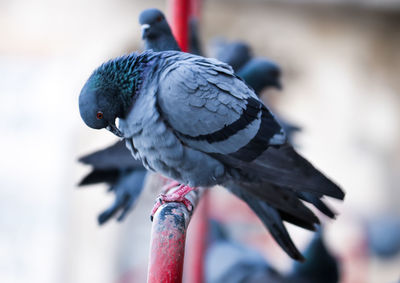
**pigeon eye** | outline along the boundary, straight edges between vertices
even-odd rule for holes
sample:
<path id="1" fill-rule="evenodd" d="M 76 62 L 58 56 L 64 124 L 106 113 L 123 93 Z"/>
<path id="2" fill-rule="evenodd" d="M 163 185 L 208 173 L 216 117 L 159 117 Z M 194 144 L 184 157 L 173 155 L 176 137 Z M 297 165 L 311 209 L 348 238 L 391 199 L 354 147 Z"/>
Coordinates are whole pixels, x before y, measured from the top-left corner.
<path id="1" fill-rule="evenodd" d="M 162 20 L 162 16 L 158 16 L 156 20 L 157 22 L 161 22 Z"/>
<path id="2" fill-rule="evenodd" d="M 103 112 L 102 111 L 98 111 L 96 115 L 96 118 L 99 119 L 99 120 L 103 118 Z"/>

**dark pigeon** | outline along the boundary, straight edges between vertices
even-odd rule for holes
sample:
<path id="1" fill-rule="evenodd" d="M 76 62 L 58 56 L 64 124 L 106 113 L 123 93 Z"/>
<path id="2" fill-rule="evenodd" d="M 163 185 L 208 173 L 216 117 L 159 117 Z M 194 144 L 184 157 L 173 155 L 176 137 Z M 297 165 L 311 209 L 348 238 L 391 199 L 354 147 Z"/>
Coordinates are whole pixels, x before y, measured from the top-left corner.
<path id="1" fill-rule="evenodd" d="M 117 220 L 121 222 L 133 207 L 142 192 L 144 181 L 147 171 L 143 166 L 141 162 L 136 160 L 131 157 L 130 153 L 123 142 L 118 142 L 113 145 L 104 149 L 82 157 L 78 160 L 85 164 L 92 166 L 92 171 L 81 180 L 78 186 L 83 186 L 101 183 L 105 183 L 109 185 L 109 191 L 113 192 L 115 196 L 115 200 L 111 206 L 99 215 L 98 220 L 99 224 L 103 224 L 114 216 L 118 214 Z"/>
<path id="2" fill-rule="evenodd" d="M 322 199 L 324 195 L 339 199 L 344 199 L 344 192 L 302 157 L 287 143 L 285 133 L 269 111 L 247 85 L 235 75 L 231 67 L 219 61 L 176 51 L 155 52 L 146 51 L 140 54 L 133 53 L 106 62 L 94 71 L 81 91 L 79 102 L 81 117 L 88 126 L 95 129 L 106 128 L 116 135 L 125 139 L 127 146 L 135 158 L 140 158 L 147 169 L 158 172 L 181 183 L 192 187 L 222 185 L 232 190 L 242 192 L 260 201 L 254 204 L 260 210 L 266 209 L 261 204 L 265 204 L 272 209 L 265 210 L 265 215 L 273 215 L 273 220 L 263 220 L 277 241 L 291 257 L 301 260 L 302 256 L 293 244 L 282 222 L 284 220 L 304 228 L 312 230 L 319 221 L 312 211 L 303 204 L 300 199 L 323 205 Z M 115 124 L 115 118 L 119 118 L 119 128 Z M 300 194 L 307 194 L 308 198 L 303 198 Z"/>
<path id="3" fill-rule="evenodd" d="M 175 39 L 163 13 L 159 10 L 154 8 L 145 10 L 139 15 L 139 22 L 141 26 L 142 35 L 142 39 L 144 40 L 146 50 L 152 49 L 153 51 L 157 51 L 174 50 L 181 51 Z"/>
<path id="4" fill-rule="evenodd" d="M 275 63 L 265 58 L 261 58 L 257 57 L 250 60 L 241 68 L 237 71 L 237 75 L 244 79 L 248 85 L 252 86 L 256 94 L 260 94 L 265 88 L 274 88 L 281 89 L 282 87 L 280 80 L 281 74 L 281 70 L 279 66 Z"/>
<path id="5" fill-rule="evenodd" d="M 294 262 L 291 273 L 282 273 L 277 271 L 260 253 L 241 243 L 236 242 L 229 238 L 222 225 L 215 221 L 212 221 L 210 227 L 210 233 L 213 240 L 207 248 L 205 266 L 206 282 L 211 283 L 223 283 L 227 282 L 234 283 L 244 282 L 259 283 L 265 282 L 278 283 L 335 283 L 339 282 L 340 276 L 338 265 L 338 261 L 326 248 L 322 238 L 318 232 L 305 250 L 305 255 L 307 259 L 306 263 L 302 263 Z"/>
<path id="6" fill-rule="evenodd" d="M 312 240 L 304 252 L 304 254 L 307 260 L 303 263 L 297 262 L 294 263 L 292 271 L 287 277 L 291 280 L 290 282 L 319 283 L 323 282 L 326 283 L 336 283 L 340 281 L 340 276 L 338 260 L 330 253 L 325 244 L 323 240 L 321 229 L 314 236 Z"/>
<path id="7" fill-rule="evenodd" d="M 252 51 L 249 45 L 244 42 L 240 41 L 236 41 L 228 43 L 222 39 L 216 42 L 217 47 L 215 48 L 216 52 L 214 57 L 221 61 L 226 63 L 232 67 L 235 72 L 239 71 L 252 57 Z"/>
<path id="8" fill-rule="evenodd" d="M 198 19 L 194 17 L 190 19 L 189 24 L 189 52 L 196 55 L 203 55 L 200 39 L 199 32 L 199 24 Z"/>

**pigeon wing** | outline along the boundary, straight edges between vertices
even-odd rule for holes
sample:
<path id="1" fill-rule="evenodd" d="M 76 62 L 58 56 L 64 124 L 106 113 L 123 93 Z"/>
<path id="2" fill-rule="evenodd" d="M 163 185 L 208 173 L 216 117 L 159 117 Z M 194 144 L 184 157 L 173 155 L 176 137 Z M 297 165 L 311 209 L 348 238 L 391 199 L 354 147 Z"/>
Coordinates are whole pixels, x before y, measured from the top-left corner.
<path id="1" fill-rule="evenodd" d="M 164 69 L 163 73 L 160 78 L 157 100 L 161 112 L 167 123 L 171 127 L 182 142 L 192 148 L 209 153 L 216 153 L 234 156 L 240 160 L 250 161 L 258 157 L 268 146 L 283 144 L 286 140 L 285 134 L 273 116 L 252 91 L 242 80 L 235 76 L 230 66 L 216 60 L 195 56 L 191 56 L 185 60 L 177 62 Z"/>

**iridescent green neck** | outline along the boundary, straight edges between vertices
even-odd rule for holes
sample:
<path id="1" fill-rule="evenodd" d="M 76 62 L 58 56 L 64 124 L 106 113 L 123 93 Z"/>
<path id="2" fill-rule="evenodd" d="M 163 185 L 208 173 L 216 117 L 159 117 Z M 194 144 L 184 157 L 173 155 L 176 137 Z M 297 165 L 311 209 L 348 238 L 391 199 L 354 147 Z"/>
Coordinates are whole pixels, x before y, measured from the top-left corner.
<path id="1" fill-rule="evenodd" d="M 117 95 L 119 102 L 122 107 L 122 116 L 124 116 L 130 108 L 135 98 L 139 93 L 143 78 L 143 73 L 149 60 L 146 53 L 139 54 L 133 53 L 131 54 L 122 56 L 111 60 L 105 63 L 98 68 L 93 75 L 96 77 L 94 81 L 96 85 L 94 85 L 108 91 L 109 95 L 114 96 L 114 102 Z"/>

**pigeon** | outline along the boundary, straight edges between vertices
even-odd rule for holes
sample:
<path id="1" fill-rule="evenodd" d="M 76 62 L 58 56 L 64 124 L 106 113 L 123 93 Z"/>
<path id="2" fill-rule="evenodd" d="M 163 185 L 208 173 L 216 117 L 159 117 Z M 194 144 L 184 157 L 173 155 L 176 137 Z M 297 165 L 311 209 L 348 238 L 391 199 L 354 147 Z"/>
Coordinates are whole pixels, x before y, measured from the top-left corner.
<path id="1" fill-rule="evenodd" d="M 368 247 L 371 253 L 376 256 L 383 259 L 388 259 L 393 258 L 399 255 L 400 251 L 400 219 L 398 215 L 393 215 L 393 212 L 387 212 L 377 216 L 375 216 L 366 223 L 366 232 Z"/>
<path id="2" fill-rule="evenodd" d="M 203 54 L 199 35 L 199 22 L 197 18 L 193 17 L 189 20 L 189 52 L 192 54 L 198 55 L 202 55 Z"/>
<path id="3" fill-rule="evenodd" d="M 275 63 L 265 58 L 257 57 L 251 59 L 241 68 L 237 71 L 237 75 L 246 81 L 246 83 L 252 87 L 256 94 L 260 94 L 264 88 L 274 87 L 273 88 L 281 89 L 282 87 L 280 80 L 281 72 L 280 67 Z"/>
<path id="4" fill-rule="evenodd" d="M 283 220 L 313 231 L 320 220 L 301 200 L 313 203 L 317 208 L 322 207 L 329 209 L 322 201 L 324 195 L 343 200 L 344 192 L 296 152 L 286 139 L 286 135 L 272 114 L 252 90 L 236 75 L 230 66 L 217 60 L 176 51 L 154 52 L 150 50 L 139 53 L 133 53 L 110 60 L 96 69 L 86 82 L 79 96 L 79 108 L 81 117 L 86 125 L 94 129 L 107 129 L 117 136 L 123 138 L 134 157 L 140 159 L 145 167 L 149 170 L 158 172 L 182 184 L 170 200 L 164 197 L 162 201 L 183 201 L 185 195 L 196 187 L 206 187 L 221 185 L 231 190 L 242 192 L 258 200 L 254 206 L 266 205 L 272 208 L 264 214 L 273 214 L 274 218 L 265 224 L 283 249 L 294 259 L 303 260 L 302 256 L 295 246 L 282 223 Z M 119 126 L 114 122 L 119 118 Z M 266 207 L 257 207 L 259 211 Z"/>
<path id="5" fill-rule="evenodd" d="M 110 187 L 107 191 L 114 192 L 115 196 L 114 203 L 107 209 L 98 216 L 98 222 L 101 226 L 120 211 L 117 221 L 122 221 L 135 204 L 142 191 L 147 171 L 143 166 L 141 162 L 132 158 L 128 150 L 123 142 L 118 142 L 104 149 L 82 157 L 78 161 L 92 166 L 93 170 L 80 181 L 79 186 L 83 186 L 101 183 L 107 183 Z"/>
<path id="6" fill-rule="evenodd" d="M 143 11 L 139 16 L 139 22 L 141 26 L 142 38 L 144 41 L 146 50 L 152 49 L 153 51 L 157 51 L 174 50 L 181 51 L 174 37 L 163 13 L 159 9 L 151 8 Z"/>
<path id="7" fill-rule="evenodd" d="M 206 253 L 205 267 L 206 271 L 206 282 L 210 283 L 237 282 L 248 282 L 259 283 L 263 282 L 286 283 L 336 283 L 340 281 L 340 274 L 338 266 L 338 261 L 329 251 L 326 247 L 320 232 L 316 233 L 304 252 L 307 258 L 305 263 L 294 262 L 292 265 L 292 270 L 288 273 L 279 272 L 257 251 L 241 243 L 235 241 L 229 238 L 222 224 L 213 220 L 210 224 L 210 232 L 212 239 Z"/>
<path id="8" fill-rule="evenodd" d="M 329 251 L 324 242 L 322 230 L 321 226 L 320 228 L 306 248 L 304 254 L 307 259 L 305 263 L 295 262 L 293 265 L 292 270 L 287 276 L 290 282 L 319 283 L 323 282 L 326 283 L 336 283 L 340 281 L 340 276 L 338 259 Z"/>
<path id="9" fill-rule="evenodd" d="M 232 67 L 235 72 L 239 71 L 249 60 L 253 57 L 251 48 L 247 43 L 240 41 L 236 41 L 228 43 L 223 39 L 221 38 L 213 42 L 215 52 L 214 57 L 221 61 L 226 63 Z"/>

